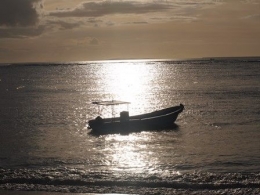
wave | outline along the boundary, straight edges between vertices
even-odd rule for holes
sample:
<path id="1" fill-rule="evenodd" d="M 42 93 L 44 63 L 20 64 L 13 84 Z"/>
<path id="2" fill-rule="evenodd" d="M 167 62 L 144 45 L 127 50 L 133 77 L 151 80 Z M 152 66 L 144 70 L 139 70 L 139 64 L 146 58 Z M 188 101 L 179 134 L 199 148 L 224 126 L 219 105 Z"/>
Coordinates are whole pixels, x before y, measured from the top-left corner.
<path id="1" fill-rule="evenodd" d="M 260 188 L 260 173 L 250 173 L 246 174 L 236 173 L 188 173 L 172 175 L 164 178 L 156 175 L 131 175 L 125 176 L 124 174 L 116 176 L 107 172 L 84 172 L 83 170 L 71 169 L 62 169 L 64 170 L 59 169 L 39 170 L 20 169 L 16 170 L 7 170 L 1 169 L 0 174 L 1 178 L 0 183 L 0 189 L 6 186 L 21 184 L 27 186 L 32 185 L 64 186 L 71 187 L 90 186 L 98 188 L 113 187 L 126 187 L 159 188 L 184 189 L 202 190 L 203 189 L 212 190 L 246 188 Z"/>
<path id="2" fill-rule="evenodd" d="M 95 181 L 86 181 L 78 179 L 73 180 L 71 179 L 54 180 L 51 178 L 46 177 L 48 178 L 40 178 L 42 179 L 36 178 L 15 178 L 7 180 L 2 180 L 1 179 L 0 184 L 30 184 L 51 185 L 74 186 L 111 186 L 121 186 L 125 187 L 130 186 L 154 188 L 163 188 L 186 189 L 205 189 L 212 190 L 223 189 L 246 188 L 260 188 L 260 184 L 258 183 L 241 183 L 237 182 L 229 183 L 191 183 L 174 181 L 170 182 L 137 181 L 111 181 L 107 180 L 101 181 L 103 180 Z"/>

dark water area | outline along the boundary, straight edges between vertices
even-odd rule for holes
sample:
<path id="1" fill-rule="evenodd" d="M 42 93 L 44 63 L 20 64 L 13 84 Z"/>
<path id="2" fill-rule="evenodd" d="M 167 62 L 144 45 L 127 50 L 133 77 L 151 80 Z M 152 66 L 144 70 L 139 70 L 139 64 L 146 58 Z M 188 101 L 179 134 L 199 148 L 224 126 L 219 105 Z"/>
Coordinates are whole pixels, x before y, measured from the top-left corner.
<path id="1" fill-rule="evenodd" d="M 215 59 L 168 61 L 118 61 L 28 64 L 0 65 L 0 190 L 60 192 L 69 193 L 118 193 L 141 194 L 221 194 L 260 194 L 260 180 L 260 63 L 259 59 Z M 97 136 L 92 135 L 87 127 L 87 121 L 96 117 L 99 109 L 91 103 L 92 101 L 113 99 L 132 102 L 129 108 L 130 115 L 140 114 L 177 105 L 184 104 L 185 108 L 176 121 L 177 128 L 158 131 L 148 131 L 124 135 L 116 134 Z M 105 109 L 101 111 L 103 117 L 111 117 L 111 111 Z M 125 109 L 119 106 L 116 111 Z"/>

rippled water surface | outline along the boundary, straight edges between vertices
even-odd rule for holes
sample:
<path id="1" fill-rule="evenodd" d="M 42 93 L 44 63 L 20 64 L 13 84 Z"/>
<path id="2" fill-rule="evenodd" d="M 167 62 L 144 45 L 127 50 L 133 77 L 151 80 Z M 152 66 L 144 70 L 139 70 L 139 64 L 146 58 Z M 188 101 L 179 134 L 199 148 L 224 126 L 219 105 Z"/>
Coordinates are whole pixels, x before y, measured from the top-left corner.
<path id="1" fill-rule="evenodd" d="M 260 76 L 258 60 L 249 61 L 238 59 L 232 60 L 148 61 L 123 61 L 89 62 L 62 64 L 41 64 L 0 66 L 0 149 L 0 189 L 44 191 L 77 192 L 123 193 L 157 193 L 166 194 L 192 192 L 205 193 L 209 192 L 217 194 L 221 192 L 258 193 L 260 186 L 260 111 Z M 90 103 L 93 101 L 118 99 L 132 102 L 129 108 L 130 115 L 148 112 L 184 103 L 185 108 L 176 121 L 177 127 L 171 130 L 151 131 L 121 135 L 117 134 L 97 136 L 92 136 L 87 128 L 87 121 L 96 117 L 98 113 L 98 108 Z M 101 109 L 103 117 L 111 117 L 111 109 Z M 117 112 L 125 108 L 119 107 L 113 111 Z"/>

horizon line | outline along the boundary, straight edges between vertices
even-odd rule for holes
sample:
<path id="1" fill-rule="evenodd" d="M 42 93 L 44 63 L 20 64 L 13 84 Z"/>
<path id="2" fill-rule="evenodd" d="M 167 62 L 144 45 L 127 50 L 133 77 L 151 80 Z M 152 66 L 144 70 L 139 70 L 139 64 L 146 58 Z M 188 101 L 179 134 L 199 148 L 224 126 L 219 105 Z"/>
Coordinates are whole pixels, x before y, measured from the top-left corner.
<path id="1" fill-rule="evenodd" d="M 236 56 L 224 57 L 218 56 L 220 57 L 208 57 L 188 58 L 160 58 L 162 59 L 154 58 L 139 58 L 141 59 L 131 58 L 126 59 L 124 58 L 119 58 L 100 60 L 88 60 L 68 61 L 35 61 L 7 62 L 0 62 L 0 66 L 16 65 L 23 64 L 21 65 L 29 64 L 27 65 L 36 64 L 48 64 L 52 65 L 55 64 L 60 65 L 58 64 L 70 65 L 74 63 L 78 64 L 93 63 L 98 63 L 103 62 L 105 63 L 114 62 L 118 63 L 123 62 L 129 62 L 134 61 L 138 62 L 145 61 L 181 61 L 200 60 L 213 60 L 232 59 L 255 59 L 259 59 L 260 61 L 260 56 Z"/>

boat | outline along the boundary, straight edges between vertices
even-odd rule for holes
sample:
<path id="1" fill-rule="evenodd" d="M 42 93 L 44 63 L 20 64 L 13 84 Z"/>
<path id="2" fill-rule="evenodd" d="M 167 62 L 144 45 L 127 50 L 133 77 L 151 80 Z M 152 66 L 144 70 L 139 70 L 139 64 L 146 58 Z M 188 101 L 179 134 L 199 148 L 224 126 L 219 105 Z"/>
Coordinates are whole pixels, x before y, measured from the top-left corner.
<path id="1" fill-rule="evenodd" d="M 98 134 L 115 134 L 113 133 L 127 134 L 133 132 L 138 132 L 146 130 L 157 130 L 166 129 L 174 126 L 174 122 L 175 122 L 178 116 L 184 109 L 184 105 L 180 103 L 180 105 L 167 108 L 148 113 L 143 114 L 139 115 L 129 116 L 129 111 L 124 111 L 120 112 L 120 117 L 102 118 L 99 116 L 94 119 L 88 121 L 89 129 L 91 129 L 91 133 Z M 113 100 L 111 101 L 96 101 L 91 103 L 101 106 L 112 106 L 112 113 L 114 113 L 114 106 L 124 104 L 128 105 L 131 103 L 129 102 Z"/>

